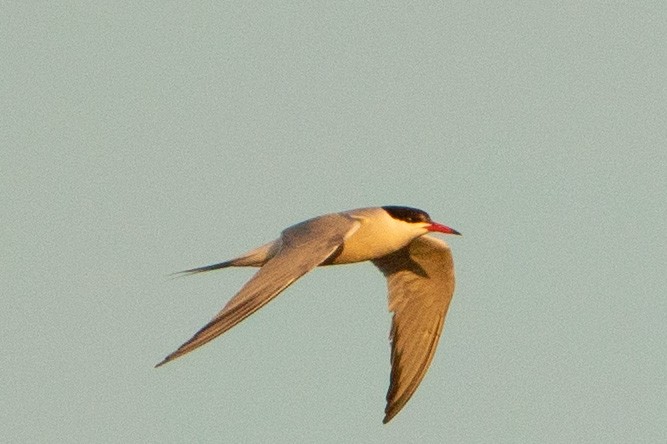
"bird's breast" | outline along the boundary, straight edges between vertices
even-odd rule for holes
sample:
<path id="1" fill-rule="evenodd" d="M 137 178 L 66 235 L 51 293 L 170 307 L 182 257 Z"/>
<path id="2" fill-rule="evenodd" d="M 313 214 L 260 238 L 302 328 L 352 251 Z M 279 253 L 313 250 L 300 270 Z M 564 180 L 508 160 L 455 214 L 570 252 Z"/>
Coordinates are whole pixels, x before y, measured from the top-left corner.
<path id="1" fill-rule="evenodd" d="M 375 217 L 370 219 L 360 219 L 361 225 L 357 231 L 346 240 L 329 263 L 332 264 L 342 264 L 358 262 L 370 260 L 385 256 L 405 246 L 414 239 L 414 233 L 406 232 L 400 225 L 395 223 L 387 218 L 379 218 Z"/>

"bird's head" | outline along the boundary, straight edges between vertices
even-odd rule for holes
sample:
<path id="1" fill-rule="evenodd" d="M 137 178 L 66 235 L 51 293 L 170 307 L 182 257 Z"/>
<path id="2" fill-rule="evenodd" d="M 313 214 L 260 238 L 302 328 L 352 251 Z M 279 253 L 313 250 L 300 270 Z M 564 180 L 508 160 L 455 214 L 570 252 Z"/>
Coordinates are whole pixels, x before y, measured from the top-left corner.
<path id="1" fill-rule="evenodd" d="M 430 217 L 429 214 L 422 210 L 414 208 L 401 206 L 383 206 L 382 208 L 394 219 L 407 223 L 411 228 L 415 230 L 416 235 L 422 235 L 431 232 L 439 232 L 448 234 L 461 235 L 458 231 L 446 226 L 433 221 Z"/>

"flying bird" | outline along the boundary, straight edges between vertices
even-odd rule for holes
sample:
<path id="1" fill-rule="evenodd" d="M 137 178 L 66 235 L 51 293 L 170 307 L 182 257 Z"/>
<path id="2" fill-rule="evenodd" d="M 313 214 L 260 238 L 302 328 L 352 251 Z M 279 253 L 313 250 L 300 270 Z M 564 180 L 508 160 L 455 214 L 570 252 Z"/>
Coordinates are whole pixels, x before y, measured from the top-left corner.
<path id="1" fill-rule="evenodd" d="M 388 284 L 388 309 L 393 313 L 390 337 L 391 345 L 391 373 L 383 424 L 389 422 L 405 405 L 416 390 L 430 365 L 443 327 L 446 313 L 454 291 L 454 270 L 451 250 L 445 242 L 426 234 L 432 232 L 460 235 L 456 230 L 432 221 L 427 213 L 418 209 L 400 206 L 385 206 L 358 209 L 323 215 L 286 228 L 277 239 L 234 259 L 181 272 L 189 275 L 229 267 L 261 267 L 258 271 L 208 324 L 156 366 L 161 366 L 207 343 L 233 327 L 269 302 L 300 277 L 318 266 L 354 263 L 370 260 L 386 277 Z"/>

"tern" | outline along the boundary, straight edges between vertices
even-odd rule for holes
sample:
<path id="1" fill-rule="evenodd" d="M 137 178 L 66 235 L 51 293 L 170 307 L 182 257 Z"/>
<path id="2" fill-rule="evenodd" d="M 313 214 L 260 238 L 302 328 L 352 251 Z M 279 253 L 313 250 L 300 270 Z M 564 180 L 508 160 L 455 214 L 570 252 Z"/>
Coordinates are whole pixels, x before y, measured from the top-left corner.
<path id="1" fill-rule="evenodd" d="M 418 209 L 401 206 L 385 206 L 358 209 L 315 217 L 285 229 L 277 239 L 234 259 L 181 272 L 185 274 L 193 274 L 230 267 L 261 267 L 258 271 L 208 324 L 156 366 L 161 366 L 207 343 L 233 327 L 269 302 L 300 277 L 319 266 L 354 263 L 370 260 L 387 278 L 389 310 L 393 313 L 390 337 L 391 347 L 391 374 L 383 423 L 388 423 L 405 405 L 417 389 L 431 362 L 444 325 L 444 321 L 454 290 L 454 270 L 451 250 L 445 242 L 426 234 L 432 232 L 460 235 L 458 231 L 433 221 L 427 213 Z"/>

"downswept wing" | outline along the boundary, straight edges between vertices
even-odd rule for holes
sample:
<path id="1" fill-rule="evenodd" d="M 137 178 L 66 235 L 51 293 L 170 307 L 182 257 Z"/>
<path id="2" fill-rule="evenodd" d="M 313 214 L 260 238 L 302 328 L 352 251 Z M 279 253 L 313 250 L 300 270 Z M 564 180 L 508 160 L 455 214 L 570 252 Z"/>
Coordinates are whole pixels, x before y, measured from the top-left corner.
<path id="1" fill-rule="evenodd" d="M 425 235 L 416 239 L 407 246 L 393 253 L 373 261 L 387 278 L 389 294 L 389 310 L 394 312 L 390 338 L 392 344 L 390 385 L 387 395 L 384 423 L 389 422 L 404 406 L 416 390 L 424 376 L 433 358 L 444 323 L 445 316 L 454 291 L 454 271 L 451 251 L 444 241 Z"/>
<path id="2" fill-rule="evenodd" d="M 334 213 L 309 220 L 290 227 L 282 232 L 280 240 L 280 248 L 276 255 L 264 264 L 260 269 L 239 291 L 211 321 L 202 328 L 191 338 L 157 365 L 158 367 L 191 351 L 210 341 L 233 327 L 270 301 L 296 280 L 322 263 L 342 245 L 345 239 L 354 233 L 359 228 L 360 222 L 344 214 Z"/>

